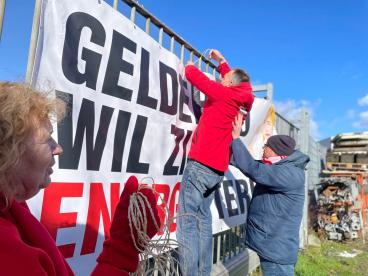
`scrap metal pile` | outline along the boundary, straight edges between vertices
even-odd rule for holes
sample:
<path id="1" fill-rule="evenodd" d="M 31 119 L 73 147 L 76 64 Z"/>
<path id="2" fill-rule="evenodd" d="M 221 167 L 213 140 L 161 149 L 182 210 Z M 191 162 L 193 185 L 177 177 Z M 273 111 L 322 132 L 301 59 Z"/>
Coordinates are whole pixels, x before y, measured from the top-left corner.
<path id="1" fill-rule="evenodd" d="M 354 239 L 358 238 L 359 231 L 361 230 L 361 223 L 359 213 L 359 209 L 355 207 L 355 199 L 358 192 L 356 181 L 350 178 L 338 178 L 329 178 L 323 179 L 317 191 L 317 229 L 318 233 L 321 238 L 327 238 L 331 240 L 336 240 L 340 241 L 348 239 Z"/>
<path id="2" fill-rule="evenodd" d="M 359 133 L 345 133 L 337 135 L 331 140 L 331 147 L 328 151 L 326 157 L 327 164 L 327 168 L 331 170 L 339 170 L 360 171 L 364 171 L 368 169 L 368 132 L 361 132 Z"/>

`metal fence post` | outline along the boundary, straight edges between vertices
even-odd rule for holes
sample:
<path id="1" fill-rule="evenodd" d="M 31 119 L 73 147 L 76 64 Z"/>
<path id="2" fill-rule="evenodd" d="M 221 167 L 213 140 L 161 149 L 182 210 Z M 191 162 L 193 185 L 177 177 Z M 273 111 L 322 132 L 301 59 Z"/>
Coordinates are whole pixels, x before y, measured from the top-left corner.
<path id="1" fill-rule="evenodd" d="M 118 0 L 114 0 L 113 4 L 113 8 L 116 10 L 118 10 Z"/>
<path id="2" fill-rule="evenodd" d="M 309 136 L 310 130 L 310 118 L 308 110 L 306 108 L 302 108 L 301 111 L 300 125 L 299 142 L 299 147 L 302 152 L 309 155 L 310 135 Z M 308 201 L 309 203 L 308 192 L 309 175 L 308 171 L 305 174 L 305 198 L 303 212 L 303 216 L 300 231 L 300 247 L 303 248 L 307 245 L 308 231 Z"/>
<path id="3" fill-rule="evenodd" d="M 5 12 L 6 0 L 0 0 L 0 42 L 1 40 L 2 34 L 3 24 L 4 16 Z"/>
<path id="4" fill-rule="evenodd" d="M 272 101 L 273 95 L 273 84 L 271 83 L 267 83 L 267 100 Z"/>
<path id="5" fill-rule="evenodd" d="M 41 9 L 41 0 L 35 0 L 34 16 L 33 17 L 32 30 L 29 50 L 27 67 L 26 76 L 26 81 L 27 83 L 31 83 L 31 78 L 32 78 L 36 49 L 39 30 L 39 26 Z"/>
<path id="6" fill-rule="evenodd" d="M 266 99 L 270 101 L 272 101 L 273 93 L 273 85 L 272 83 L 268 83 L 266 84 L 256 85 L 252 85 L 253 91 L 254 92 L 266 92 Z"/>

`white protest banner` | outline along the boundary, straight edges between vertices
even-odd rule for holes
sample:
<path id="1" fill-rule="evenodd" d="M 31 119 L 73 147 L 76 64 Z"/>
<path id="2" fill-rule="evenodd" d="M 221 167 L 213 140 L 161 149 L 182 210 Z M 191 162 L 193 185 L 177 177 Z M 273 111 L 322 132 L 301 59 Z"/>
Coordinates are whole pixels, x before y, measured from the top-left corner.
<path id="1" fill-rule="evenodd" d="M 180 183 L 190 147 L 191 137 L 200 115 L 193 102 L 191 85 L 184 80 L 183 66 L 175 55 L 165 49 L 121 14 L 102 1 L 43 0 L 42 12 L 33 81 L 40 88 L 54 88 L 57 96 L 66 100 L 69 110 L 65 119 L 54 125 L 55 137 L 65 152 L 56 160 L 51 185 L 29 201 L 30 210 L 47 228 L 76 273 L 82 275 L 88 274 L 94 266 L 105 236 L 110 226 L 112 214 L 128 176 L 135 175 L 140 179 L 152 177 L 154 187 L 161 195 L 164 200 L 159 200 L 158 205 L 167 205 L 171 217 L 176 215 Z M 252 184 L 233 167 L 227 173 L 223 185 L 216 193 L 216 199 L 212 207 L 214 233 L 245 222 Z M 248 117 L 243 135 L 245 143 L 250 143 L 266 117 L 271 104 L 263 99 L 256 99 L 254 106 Z M 170 230 L 174 235 L 176 228 L 174 221 Z"/>

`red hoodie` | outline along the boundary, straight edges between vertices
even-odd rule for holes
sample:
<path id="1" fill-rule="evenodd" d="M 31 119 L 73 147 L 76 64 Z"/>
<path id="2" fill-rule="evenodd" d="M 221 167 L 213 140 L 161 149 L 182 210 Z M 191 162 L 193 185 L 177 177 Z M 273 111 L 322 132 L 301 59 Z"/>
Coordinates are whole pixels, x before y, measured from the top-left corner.
<path id="1" fill-rule="evenodd" d="M 232 123 L 238 112 L 240 107 L 245 107 L 249 113 L 254 100 L 251 84 L 248 82 L 243 82 L 236 86 L 227 87 L 215 81 L 210 80 L 209 78 L 193 65 L 188 65 L 185 69 L 186 79 L 193 85 L 208 97 L 204 105 L 202 114 L 200 120 L 193 136 L 191 148 L 188 157 L 194 160 L 218 171 L 225 172 L 228 168 L 230 157 L 230 146 L 232 139 Z M 222 77 L 231 70 L 227 63 L 222 63 L 218 68 Z"/>
<path id="2" fill-rule="evenodd" d="M 8 210 L 0 212 L 0 275 L 33 275 L 64 276 L 70 276 L 74 274 L 57 247 L 54 240 L 46 229 L 30 212 L 26 204 L 13 201 L 12 205 Z M 127 273 L 107 264 L 97 264 L 93 276 L 129 276 Z"/>

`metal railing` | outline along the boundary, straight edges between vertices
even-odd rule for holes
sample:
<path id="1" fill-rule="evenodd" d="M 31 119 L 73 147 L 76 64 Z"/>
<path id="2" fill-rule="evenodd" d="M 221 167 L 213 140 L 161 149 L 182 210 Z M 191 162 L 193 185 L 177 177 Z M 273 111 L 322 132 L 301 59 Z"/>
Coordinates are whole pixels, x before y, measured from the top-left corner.
<path id="1" fill-rule="evenodd" d="M 276 128 L 277 134 L 281 134 L 288 135 L 292 137 L 297 141 L 298 140 L 298 136 L 300 129 L 296 126 L 290 122 L 288 120 L 278 113 L 276 113 Z"/>

